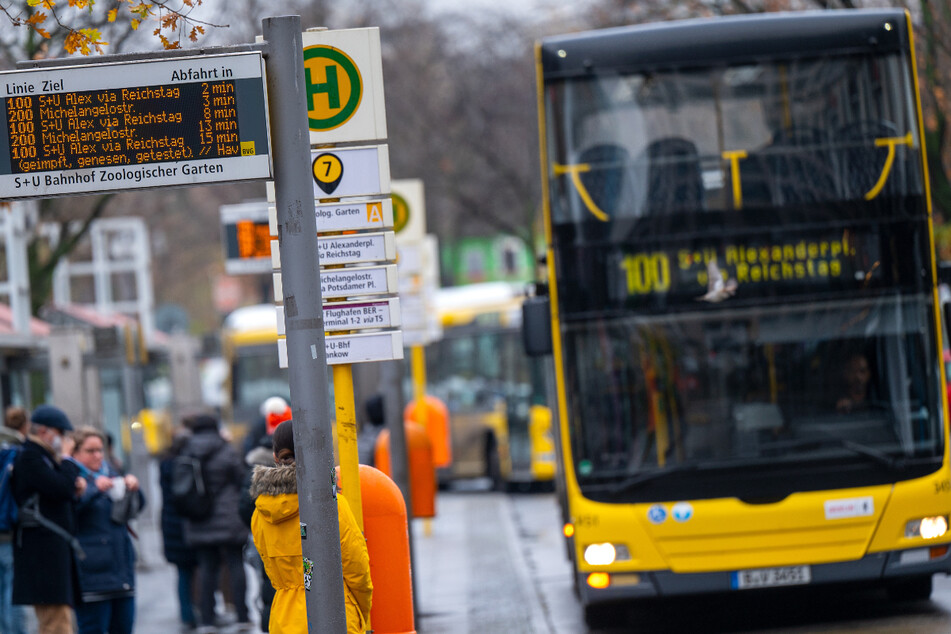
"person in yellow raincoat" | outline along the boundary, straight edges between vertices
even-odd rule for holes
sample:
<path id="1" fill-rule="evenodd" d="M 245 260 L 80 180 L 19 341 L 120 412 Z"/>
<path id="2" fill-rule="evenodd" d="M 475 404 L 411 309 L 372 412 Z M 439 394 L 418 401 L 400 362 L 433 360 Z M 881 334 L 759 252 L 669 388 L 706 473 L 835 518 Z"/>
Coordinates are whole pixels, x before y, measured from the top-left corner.
<path id="1" fill-rule="evenodd" d="M 252 535 L 266 572 L 276 592 L 272 605 L 269 626 L 270 634 L 307 634 L 304 570 L 302 552 L 292 421 L 288 420 L 279 425 L 273 434 L 273 448 L 276 467 L 256 466 L 253 473 L 250 491 L 252 499 L 256 499 L 252 523 Z M 348 634 L 363 634 L 368 626 L 373 591 L 366 541 L 345 498 L 338 494 L 337 499 Z"/>

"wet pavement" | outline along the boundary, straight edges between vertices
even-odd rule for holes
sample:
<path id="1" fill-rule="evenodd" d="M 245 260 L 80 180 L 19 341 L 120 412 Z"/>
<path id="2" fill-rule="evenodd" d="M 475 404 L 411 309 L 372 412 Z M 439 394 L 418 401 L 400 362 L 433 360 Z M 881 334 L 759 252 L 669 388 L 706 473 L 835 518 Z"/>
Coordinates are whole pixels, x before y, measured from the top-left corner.
<path id="1" fill-rule="evenodd" d="M 559 514 L 553 494 L 506 494 L 488 491 L 483 483 L 475 482 L 438 495 L 436 518 L 413 521 L 414 567 L 417 630 L 423 634 L 496 633 L 572 634 L 588 631 L 571 585 L 571 573 L 560 532 Z M 613 625 L 596 632 L 762 632 L 785 633 L 830 632 L 921 633 L 934 634 L 951 632 L 951 578 L 936 575 L 932 600 L 901 604 L 887 601 L 883 591 L 826 587 L 801 588 L 785 592 L 747 593 L 664 600 L 632 605 L 618 611 Z M 176 569 L 163 560 L 157 509 L 153 506 L 135 524 L 140 561 L 137 573 L 137 634 L 172 634 L 181 631 L 178 616 Z M 256 572 L 247 565 L 250 606 L 254 623 L 258 622 L 255 600 L 258 588 Z M 235 632 L 234 625 L 222 625 L 221 634 Z M 227 622 L 229 615 L 222 609 L 222 616 Z"/>

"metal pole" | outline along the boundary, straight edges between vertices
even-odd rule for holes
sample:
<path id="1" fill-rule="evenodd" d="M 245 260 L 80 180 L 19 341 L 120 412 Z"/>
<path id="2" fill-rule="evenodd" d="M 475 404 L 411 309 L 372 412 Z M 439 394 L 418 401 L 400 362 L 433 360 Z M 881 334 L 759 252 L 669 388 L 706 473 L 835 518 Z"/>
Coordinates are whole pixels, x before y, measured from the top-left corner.
<path id="1" fill-rule="evenodd" d="M 345 633 L 347 628 L 345 610 L 337 509 L 332 432 L 317 251 L 317 235 L 310 153 L 300 18 L 296 15 L 263 19 L 263 35 L 267 45 L 266 62 L 279 242 L 282 259 L 283 294 L 291 400 L 292 404 L 303 556 L 312 566 L 309 586 L 305 575 L 308 632 Z"/>
<path id="2" fill-rule="evenodd" d="M 412 527 L 412 499 L 409 472 L 408 455 L 403 417 L 403 412 L 405 405 L 403 395 L 403 363 L 398 361 L 381 362 L 380 384 L 384 403 L 384 418 L 386 427 L 390 433 L 390 456 L 392 479 L 401 491 L 406 506 L 409 530 L 408 534 L 411 562 L 411 569 L 415 569 L 415 550 Z M 414 616 L 419 614 L 415 574 L 411 576 Z"/>

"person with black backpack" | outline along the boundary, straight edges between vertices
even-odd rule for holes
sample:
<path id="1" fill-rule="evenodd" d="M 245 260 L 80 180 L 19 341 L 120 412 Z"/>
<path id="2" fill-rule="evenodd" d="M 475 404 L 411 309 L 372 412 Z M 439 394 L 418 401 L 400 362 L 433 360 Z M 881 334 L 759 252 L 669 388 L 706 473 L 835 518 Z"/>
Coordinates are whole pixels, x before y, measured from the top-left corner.
<path id="1" fill-rule="evenodd" d="M 198 562 L 196 554 L 186 543 L 184 533 L 184 519 L 176 510 L 172 490 L 173 472 L 176 458 L 180 455 L 190 435 L 186 429 L 178 428 L 173 435 L 172 441 L 162 458 L 159 465 L 160 485 L 162 496 L 161 521 L 164 554 L 167 561 L 177 567 L 177 584 L 181 630 L 188 633 L 197 626 L 197 621 L 193 603 L 193 583 Z"/>
<path id="2" fill-rule="evenodd" d="M 238 631 L 251 631 L 246 593 L 247 584 L 243 562 L 242 551 L 249 534 L 248 528 L 241 521 L 238 510 L 244 473 L 244 462 L 237 452 L 220 434 L 218 420 L 210 414 L 198 414 L 185 418 L 185 424 L 192 433 L 173 465 L 173 501 L 177 510 L 185 519 L 185 541 L 196 550 L 199 564 L 199 623 L 198 633 L 215 631 L 215 597 L 222 560 L 227 569 L 238 622 Z M 179 490 L 193 488 L 193 496 L 206 497 L 207 502 L 202 509 L 190 506 L 178 495 Z M 207 515 L 199 512 L 207 508 Z"/>

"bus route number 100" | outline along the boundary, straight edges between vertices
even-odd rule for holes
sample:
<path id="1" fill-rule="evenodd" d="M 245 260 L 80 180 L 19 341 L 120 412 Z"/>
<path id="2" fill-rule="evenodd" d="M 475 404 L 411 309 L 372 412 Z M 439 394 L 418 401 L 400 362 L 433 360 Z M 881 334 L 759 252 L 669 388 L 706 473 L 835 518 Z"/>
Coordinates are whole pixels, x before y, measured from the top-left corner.
<path id="1" fill-rule="evenodd" d="M 641 295 L 653 293 L 666 293 L 670 287 L 670 269 L 667 254 L 660 252 L 654 253 L 641 253 L 625 255 L 620 264 L 620 268 L 625 271 L 626 281 L 626 288 L 629 295 Z"/>

